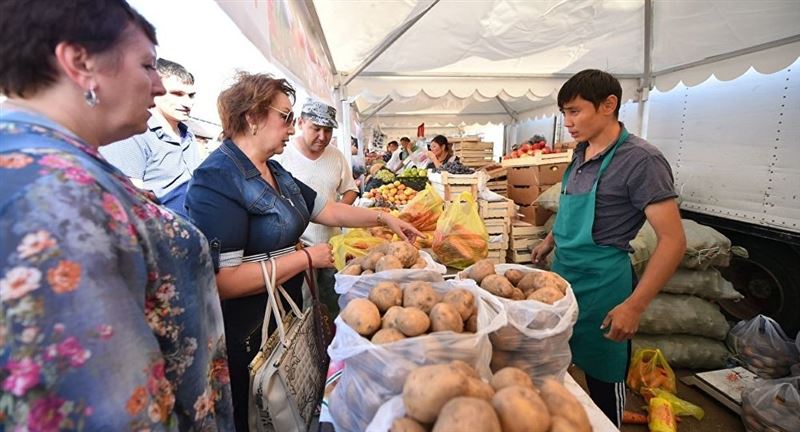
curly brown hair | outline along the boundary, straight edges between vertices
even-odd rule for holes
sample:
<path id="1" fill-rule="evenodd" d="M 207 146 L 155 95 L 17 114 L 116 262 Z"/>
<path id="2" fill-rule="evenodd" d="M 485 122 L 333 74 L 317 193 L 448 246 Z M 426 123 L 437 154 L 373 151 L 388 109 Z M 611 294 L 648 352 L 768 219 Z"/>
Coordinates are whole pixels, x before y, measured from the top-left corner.
<path id="1" fill-rule="evenodd" d="M 248 132 L 248 124 L 247 115 L 258 117 L 266 116 L 270 106 L 280 92 L 285 94 L 293 105 L 295 100 L 295 90 L 287 80 L 276 78 L 269 74 L 260 73 L 254 74 L 246 72 L 238 72 L 235 78 L 235 83 L 221 93 L 218 98 L 217 107 L 222 124 L 224 137 L 228 138 Z"/>

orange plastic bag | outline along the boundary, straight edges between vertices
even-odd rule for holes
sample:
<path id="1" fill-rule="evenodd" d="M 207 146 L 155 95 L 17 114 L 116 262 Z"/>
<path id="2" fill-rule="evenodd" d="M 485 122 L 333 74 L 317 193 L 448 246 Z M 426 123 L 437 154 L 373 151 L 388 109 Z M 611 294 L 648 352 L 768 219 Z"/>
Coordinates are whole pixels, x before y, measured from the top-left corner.
<path id="1" fill-rule="evenodd" d="M 659 397 L 655 397 L 649 400 L 649 404 L 648 425 L 650 432 L 677 432 L 677 424 L 676 417 L 673 412 L 672 405 L 665 399 Z"/>
<path id="2" fill-rule="evenodd" d="M 433 240 L 432 249 L 438 261 L 447 266 L 463 269 L 488 256 L 488 234 L 484 223 L 479 214 L 477 205 L 470 192 L 462 192 L 458 200 L 453 202 L 444 212 L 437 222 Z"/>
<path id="3" fill-rule="evenodd" d="M 674 394 L 676 393 L 676 382 L 674 373 L 663 354 L 659 349 L 640 349 L 635 352 L 627 378 L 627 385 L 634 391 L 643 395 L 643 389 L 647 388 L 654 389 L 661 389 Z"/>
<path id="4" fill-rule="evenodd" d="M 337 270 L 342 270 L 346 265 L 347 261 L 358 257 L 365 256 L 370 248 L 389 241 L 385 238 L 375 237 L 365 230 L 361 229 L 352 229 L 344 234 L 334 236 L 328 241 L 333 250 L 334 258 L 334 264 Z"/>
<path id="5" fill-rule="evenodd" d="M 424 190 L 419 192 L 406 206 L 400 213 L 398 217 L 410 223 L 420 231 L 424 232 L 436 230 L 437 222 L 443 211 L 444 201 L 432 187 L 429 183 Z"/>

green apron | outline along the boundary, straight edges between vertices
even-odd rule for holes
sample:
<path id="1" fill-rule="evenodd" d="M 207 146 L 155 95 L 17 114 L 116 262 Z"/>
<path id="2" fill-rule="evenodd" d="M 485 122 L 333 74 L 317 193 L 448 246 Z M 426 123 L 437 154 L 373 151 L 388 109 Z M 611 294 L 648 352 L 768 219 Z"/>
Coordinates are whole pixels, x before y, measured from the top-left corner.
<path id="1" fill-rule="evenodd" d="M 595 243 L 592 236 L 598 183 L 620 144 L 628 138 L 628 131 L 623 128 L 616 142 L 604 158 L 591 191 L 583 194 L 566 194 L 567 180 L 575 162 L 569 165 L 563 177 L 558 211 L 553 231 L 556 246 L 555 259 L 552 269 L 570 282 L 578 302 L 579 314 L 570 343 L 574 362 L 586 373 L 596 379 L 607 382 L 624 382 L 628 358 L 627 341 L 615 342 L 606 338 L 604 334 L 609 329 L 601 330 L 601 324 L 609 311 L 621 303 L 630 295 L 633 278 L 628 252 L 612 246 L 600 246 Z"/>

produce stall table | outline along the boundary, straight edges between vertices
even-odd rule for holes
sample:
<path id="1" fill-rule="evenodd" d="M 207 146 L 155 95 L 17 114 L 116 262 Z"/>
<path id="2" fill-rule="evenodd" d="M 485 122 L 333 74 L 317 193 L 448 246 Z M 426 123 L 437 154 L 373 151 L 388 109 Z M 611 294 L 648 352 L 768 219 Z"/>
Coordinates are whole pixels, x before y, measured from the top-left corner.
<path id="1" fill-rule="evenodd" d="M 608 418 L 591 399 L 587 393 L 583 389 L 573 378 L 568 372 L 564 380 L 564 385 L 578 400 L 584 408 L 591 424 L 594 432 L 618 432 L 619 430 Z"/>

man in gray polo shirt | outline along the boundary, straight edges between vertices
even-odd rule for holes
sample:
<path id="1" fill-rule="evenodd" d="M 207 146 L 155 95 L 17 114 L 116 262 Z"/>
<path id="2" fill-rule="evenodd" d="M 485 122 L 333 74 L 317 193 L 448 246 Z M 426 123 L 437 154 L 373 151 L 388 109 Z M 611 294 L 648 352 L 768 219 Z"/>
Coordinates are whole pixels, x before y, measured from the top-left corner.
<path id="1" fill-rule="evenodd" d="M 182 65 L 163 59 L 157 59 L 157 69 L 167 93 L 154 99 L 155 108 L 151 110 L 151 117 L 148 122 L 148 129 L 145 133 L 99 148 L 100 153 L 112 164 L 133 180 L 137 186 L 151 191 L 158 197 L 162 204 L 182 216 L 186 216 L 184 203 L 187 186 L 193 172 L 202 161 L 199 145 L 185 123 L 189 118 L 195 95 L 193 76 Z"/>
<path id="2" fill-rule="evenodd" d="M 685 240 L 669 165 L 662 153 L 644 140 L 629 133 L 618 119 L 622 93 L 620 84 L 611 74 L 597 70 L 584 70 L 569 79 L 559 91 L 558 104 L 564 116 L 564 124 L 578 144 L 573 160 L 565 172 L 555 225 L 545 241 L 533 251 L 533 262 L 540 262 L 555 248 L 555 258 L 552 269 L 570 282 L 578 302 L 579 313 L 570 342 L 573 360 L 585 373 L 590 396 L 609 418 L 620 427 L 625 399 L 625 378 L 630 357 L 630 338 L 637 332 L 641 315 L 675 270 L 685 251 Z M 646 220 L 654 227 L 659 242 L 640 281 L 636 281 L 628 254 L 631 248 L 629 244 Z"/>

